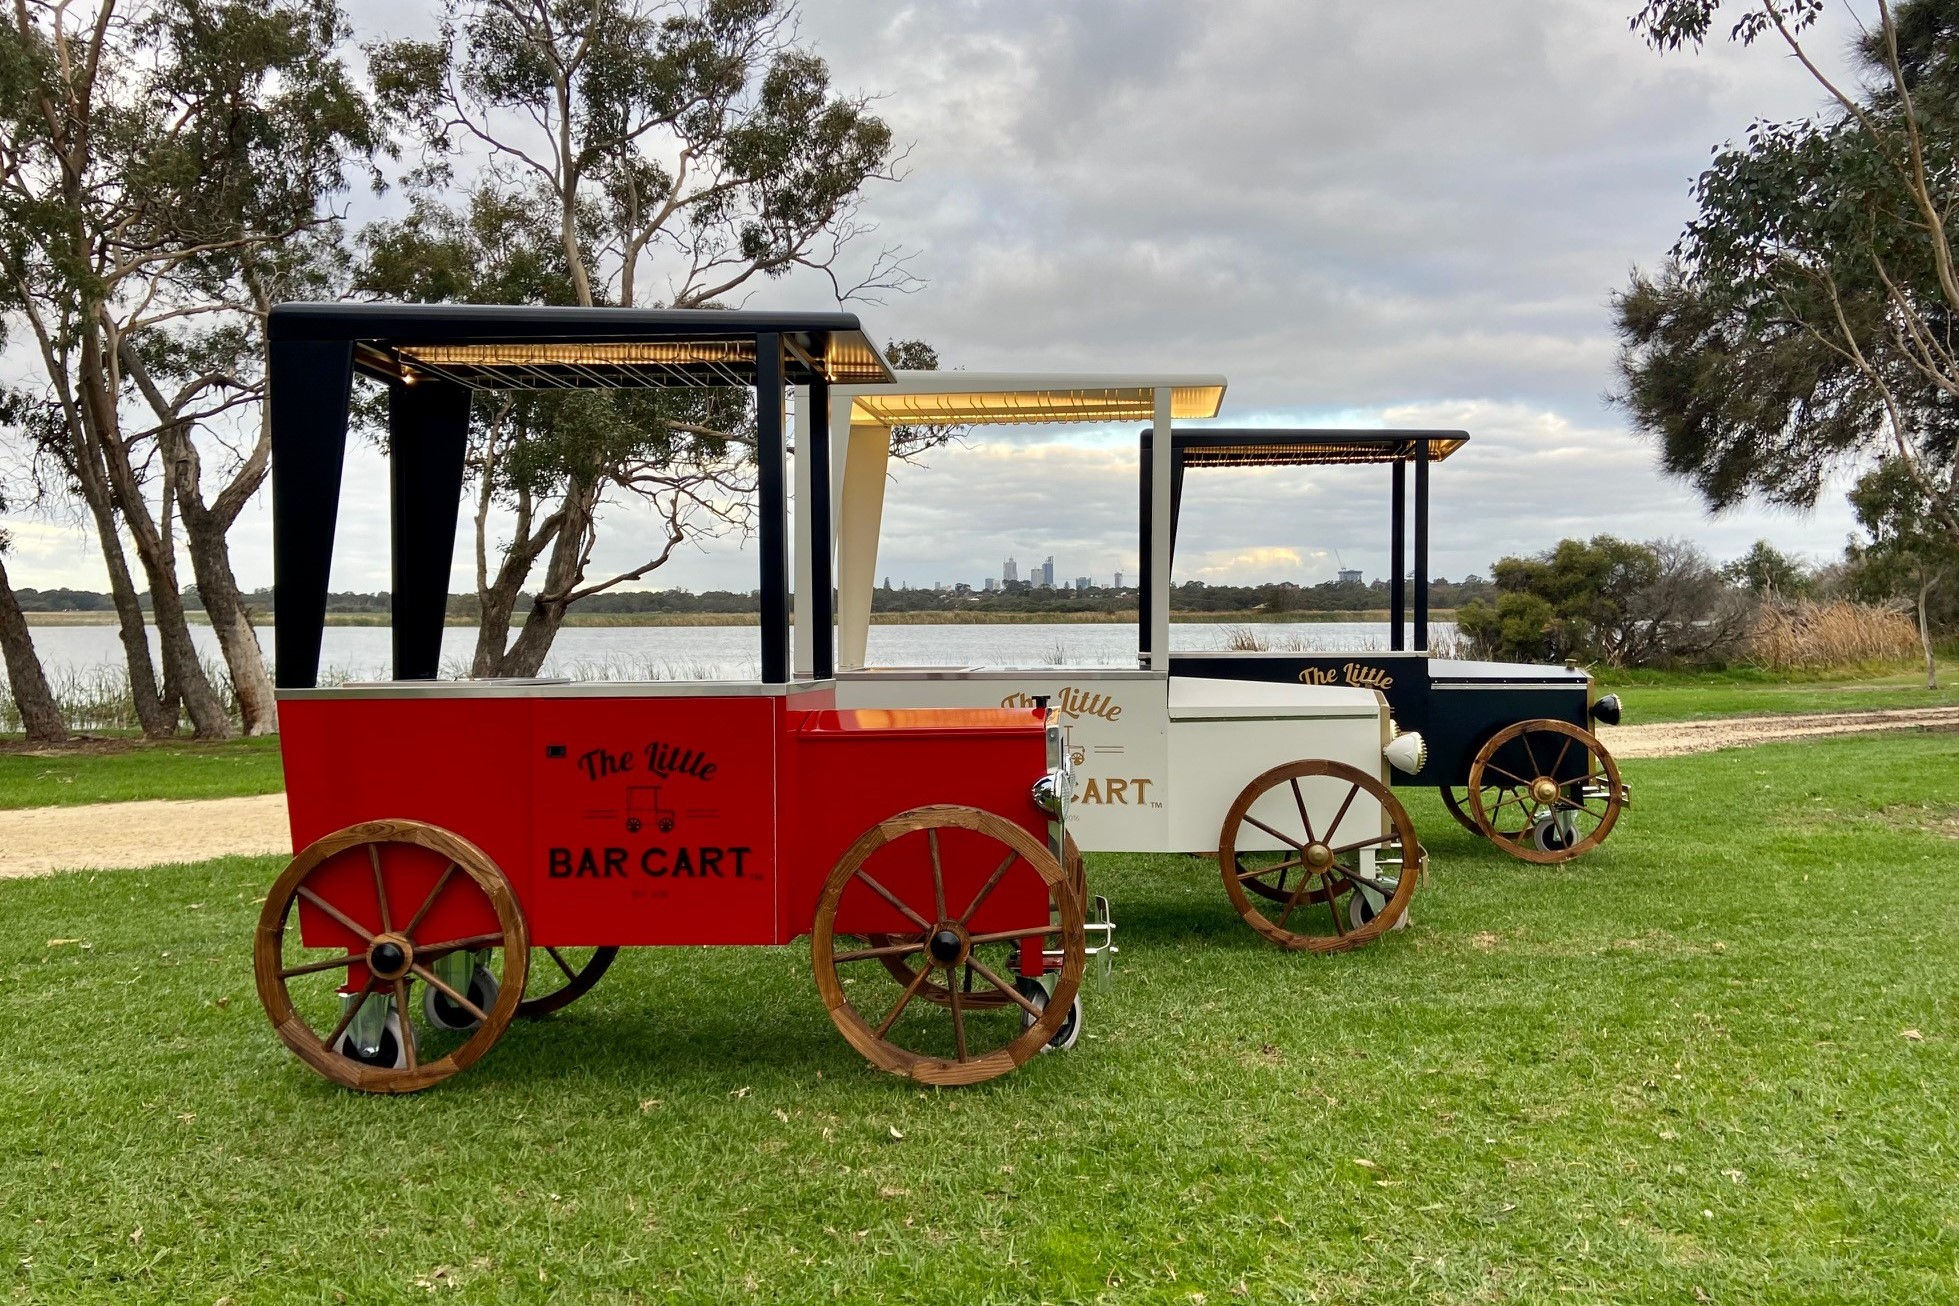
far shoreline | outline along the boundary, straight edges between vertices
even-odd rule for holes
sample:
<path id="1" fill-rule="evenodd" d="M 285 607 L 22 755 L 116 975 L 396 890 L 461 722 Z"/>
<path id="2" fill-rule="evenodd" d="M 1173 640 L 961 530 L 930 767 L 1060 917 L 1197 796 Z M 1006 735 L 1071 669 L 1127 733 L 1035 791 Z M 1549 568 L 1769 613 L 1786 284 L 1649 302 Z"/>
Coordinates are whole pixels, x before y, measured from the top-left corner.
<path id="1" fill-rule="evenodd" d="M 1108 612 L 986 612 L 948 610 L 938 611 L 872 613 L 871 625 L 1033 625 L 1037 624 L 1132 625 L 1139 619 L 1136 610 Z M 1254 610 L 1219 612 L 1172 612 L 1172 624 L 1231 625 L 1271 624 L 1386 623 L 1392 618 L 1387 610 L 1271 612 Z M 759 623 L 755 613 L 572 613 L 565 619 L 566 628 L 638 627 L 752 627 Z M 117 625 L 115 612 L 25 612 L 30 627 L 101 627 Z M 389 627 L 390 615 L 376 612 L 326 613 L 327 626 L 362 627 Z M 475 629 L 479 622 L 467 617 L 448 617 L 445 625 Z M 1454 621 L 1455 610 L 1441 609 L 1429 613 L 1433 621 Z M 200 611 L 185 614 L 192 625 L 209 625 L 208 616 Z M 272 623 L 262 618 L 255 624 L 268 630 Z"/>

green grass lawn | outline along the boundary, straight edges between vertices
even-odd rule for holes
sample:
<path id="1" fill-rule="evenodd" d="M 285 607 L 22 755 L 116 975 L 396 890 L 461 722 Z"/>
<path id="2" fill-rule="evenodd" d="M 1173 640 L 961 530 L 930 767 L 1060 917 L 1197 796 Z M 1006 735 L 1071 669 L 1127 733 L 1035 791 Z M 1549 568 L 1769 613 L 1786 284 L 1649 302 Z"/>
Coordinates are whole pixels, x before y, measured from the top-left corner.
<path id="1" fill-rule="evenodd" d="M 1625 723 L 1636 724 L 1738 715 L 1827 712 L 1959 705 L 1959 661 L 1944 658 L 1940 663 L 1940 690 L 1926 690 L 1922 667 L 1810 676 L 1783 675 L 1747 668 L 1718 672 L 1597 671 L 1604 688 L 1620 693 L 1625 704 Z"/>
<path id="2" fill-rule="evenodd" d="M 349 1095 L 303 1069 L 266 1027 L 250 982 L 250 929 L 276 860 L 0 883 L 0 1067 L 0 1295 L 20 1300 L 455 1300 L 1398 1301 L 1937 1301 L 1959 1294 L 1958 1012 L 1959 735 L 1929 734 L 1784 745 L 1628 765 L 1638 802 L 1603 850 L 1564 869 L 1516 864 L 1457 830 L 1428 795 L 1413 794 L 1434 861 L 1407 931 L 1351 956 L 1283 956 L 1238 923 L 1207 864 L 1179 858 L 1094 857 L 1090 879 L 1117 902 L 1123 950 L 1112 989 L 1090 991 L 1083 1044 L 975 1090 L 924 1091 L 870 1072 L 824 1017 L 804 949 L 630 952 L 591 996 L 553 1020 L 515 1027 L 485 1061 L 434 1091 L 395 1101 Z"/>
<path id="3" fill-rule="evenodd" d="M 276 736 L 207 743 L 180 741 L 153 744 L 137 740 L 103 740 L 81 747 L 27 751 L 18 742 L 0 753 L 0 809 L 150 799 L 192 799 L 281 792 L 284 777 Z"/>

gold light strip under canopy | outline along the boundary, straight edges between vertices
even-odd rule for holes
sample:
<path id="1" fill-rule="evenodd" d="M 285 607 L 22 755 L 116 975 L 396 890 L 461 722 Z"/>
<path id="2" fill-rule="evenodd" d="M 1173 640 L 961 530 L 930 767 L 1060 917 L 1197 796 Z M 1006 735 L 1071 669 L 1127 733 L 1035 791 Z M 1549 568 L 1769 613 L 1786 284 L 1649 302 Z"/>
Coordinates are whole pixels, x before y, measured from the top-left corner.
<path id="1" fill-rule="evenodd" d="M 853 401 L 852 422 L 879 425 L 1029 424 L 1054 422 L 1149 421 L 1154 415 L 1155 387 L 1127 386 L 1115 388 L 1069 388 L 931 393 L 908 393 L 897 390 L 858 394 Z M 1221 405 L 1224 387 L 1216 385 L 1172 387 L 1172 417 L 1178 419 L 1215 418 Z"/>
<path id="2" fill-rule="evenodd" d="M 752 385 L 757 356 L 751 340 L 686 340 L 680 341 L 514 343 L 402 346 L 396 351 L 405 379 L 419 371 L 475 389 L 580 388 L 676 384 L 743 386 Z M 853 341 L 832 340 L 827 356 L 816 360 L 834 382 L 879 382 L 886 376 L 872 352 Z M 793 348 L 802 348 L 802 341 L 785 341 Z"/>
<path id="3" fill-rule="evenodd" d="M 1182 450 L 1181 457 L 1186 468 L 1225 467 L 1271 467 L 1389 463 L 1415 460 L 1415 440 L 1404 441 L 1249 442 L 1243 444 L 1191 445 Z M 1428 442 L 1429 462 L 1440 462 L 1467 442 L 1463 439 L 1430 438 Z"/>

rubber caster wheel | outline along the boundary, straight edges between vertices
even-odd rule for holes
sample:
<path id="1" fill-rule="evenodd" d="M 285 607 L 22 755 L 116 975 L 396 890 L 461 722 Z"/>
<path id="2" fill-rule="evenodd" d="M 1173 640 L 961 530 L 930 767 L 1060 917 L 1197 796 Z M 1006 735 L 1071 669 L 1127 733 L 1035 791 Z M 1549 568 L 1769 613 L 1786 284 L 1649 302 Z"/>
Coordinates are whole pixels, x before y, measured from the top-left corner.
<path id="1" fill-rule="evenodd" d="M 1357 884 L 1349 897 L 1347 913 L 1351 929 L 1359 929 L 1372 921 L 1386 902 L 1386 897 L 1370 887 Z M 1390 927 L 1390 931 L 1402 930 L 1408 927 L 1410 913 L 1405 909 L 1402 916 Z"/>
<path id="2" fill-rule="evenodd" d="M 425 1019 L 435 1028 L 448 1031 L 464 1032 L 476 1029 L 481 1022 L 446 994 L 424 982 L 422 1007 Z M 497 979 L 486 967 L 478 966 L 473 972 L 467 992 L 468 999 L 480 1010 L 487 1012 L 494 1007 L 500 990 Z"/>
<path id="3" fill-rule="evenodd" d="M 1078 993 L 1072 1000 L 1067 1017 L 1051 1037 L 1041 1051 L 1066 1051 L 1072 1049 L 1078 1040 L 1082 1024 L 1080 997 Z M 1022 976 L 1016 979 L 1015 988 L 1038 1008 L 1045 1009 L 1049 1000 L 1048 990 L 1040 980 Z M 1022 1029 L 1031 1027 L 1036 1019 L 1029 1013 L 1022 1011 Z"/>
<path id="4" fill-rule="evenodd" d="M 354 1044 L 351 1030 L 342 1034 L 331 1049 L 337 1054 L 364 1065 L 389 1070 L 405 1070 L 408 1065 L 407 1051 L 399 1013 L 391 1010 L 386 1019 L 378 1045 L 372 1053 L 364 1052 Z"/>
<path id="5" fill-rule="evenodd" d="M 1571 818 L 1561 813 L 1546 813 L 1537 818 L 1531 828 L 1531 844 L 1540 852 L 1548 854 L 1561 854 L 1572 848 L 1577 841 L 1577 833 Z"/>

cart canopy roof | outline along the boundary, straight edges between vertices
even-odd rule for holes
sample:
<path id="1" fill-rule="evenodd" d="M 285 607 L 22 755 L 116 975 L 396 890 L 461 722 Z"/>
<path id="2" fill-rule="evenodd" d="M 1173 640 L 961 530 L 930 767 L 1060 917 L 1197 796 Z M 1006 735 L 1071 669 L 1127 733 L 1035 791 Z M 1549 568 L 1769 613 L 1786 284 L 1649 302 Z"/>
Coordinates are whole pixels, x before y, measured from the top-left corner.
<path id="1" fill-rule="evenodd" d="M 783 378 L 788 384 L 832 383 L 877 384 L 890 380 L 890 369 L 853 314 L 838 312 L 771 312 L 707 309 L 641 309 L 394 303 L 286 303 L 272 308 L 267 329 L 272 341 L 353 342 L 357 370 L 384 381 L 443 380 L 472 389 L 500 390 L 693 386 L 750 386 L 757 383 L 757 338 L 778 335 L 783 343 Z"/>
<path id="2" fill-rule="evenodd" d="M 1174 437 L 1174 450 L 1185 468 L 1382 464 L 1420 461 L 1425 446 L 1428 462 L 1441 462 L 1468 441 L 1468 433 L 1456 430 L 1300 429 L 1208 429 L 1200 431 L 1177 431 Z"/>
<path id="3" fill-rule="evenodd" d="M 1224 376 L 1207 374 L 1104 374 L 934 371 L 896 371 L 894 383 L 871 390 L 843 389 L 838 394 L 852 399 L 851 424 L 925 426 L 991 424 L 1087 423 L 1152 419 L 1157 389 L 1170 388 L 1173 419 L 1215 418 L 1227 386 Z"/>

